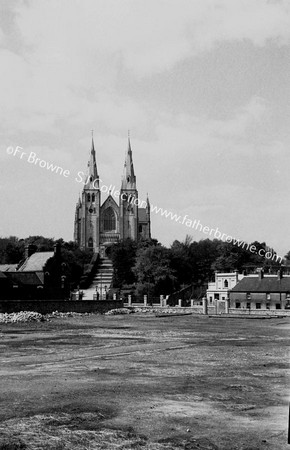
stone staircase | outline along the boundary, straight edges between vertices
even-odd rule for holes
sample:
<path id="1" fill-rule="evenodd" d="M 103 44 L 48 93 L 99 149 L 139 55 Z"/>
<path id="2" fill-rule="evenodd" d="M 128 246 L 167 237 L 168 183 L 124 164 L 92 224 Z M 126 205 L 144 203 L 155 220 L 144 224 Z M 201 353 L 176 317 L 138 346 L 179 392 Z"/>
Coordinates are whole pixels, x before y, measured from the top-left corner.
<path id="1" fill-rule="evenodd" d="M 99 298 L 101 301 L 101 291 L 103 299 L 105 299 L 105 285 L 108 292 L 112 284 L 113 274 L 113 266 L 112 262 L 109 258 L 105 257 L 100 259 L 98 270 L 95 275 L 92 283 L 88 289 L 83 290 L 84 294 L 83 299 L 86 300 L 93 300 L 93 295 L 96 294 L 96 286 L 100 294 Z"/>

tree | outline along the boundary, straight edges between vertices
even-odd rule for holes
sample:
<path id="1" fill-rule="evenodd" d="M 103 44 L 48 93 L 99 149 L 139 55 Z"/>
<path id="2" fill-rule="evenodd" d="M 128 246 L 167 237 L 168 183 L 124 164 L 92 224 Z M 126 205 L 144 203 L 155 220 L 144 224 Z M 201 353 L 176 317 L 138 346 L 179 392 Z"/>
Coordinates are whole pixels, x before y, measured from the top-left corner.
<path id="1" fill-rule="evenodd" d="M 8 238 L 1 239 L 1 263 L 10 264 L 17 264 L 23 259 L 25 250 L 25 245 L 24 240 L 21 239 L 21 240 L 14 236 L 11 236 Z"/>
<path id="2" fill-rule="evenodd" d="M 192 260 L 190 248 L 192 243 L 192 239 L 190 236 L 186 236 L 185 242 L 181 242 L 177 240 L 174 241 L 171 247 L 171 265 L 176 275 L 176 283 L 175 290 L 178 290 L 182 285 L 187 284 L 191 284 L 194 276 L 192 268 Z"/>
<path id="3" fill-rule="evenodd" d="M 149 289 L 153 295 L 166 294 L 172 292 L 173 286 L 176 280 L 174 269 L 171 266 L 171 251 L 159 244 L 157 245 L 153 245 L 147 248 L 138 250 L 135 266 L 133 270 L 137 278 L 137 291 L 139 294 L 146 293 Z"/>
<path id="4" fill-rule="evenodd" d="M 110 250 L 109 256 L 111 257 L 114 271 L 113 276 L 113 286 L 116 288 L 120 288 L 126 284 L 133 284 L 136 280 L 135 274 L 132 270 L 135 264 L 137 247 L 137 243 L 129 238 L 125 240 L 113 245 Z"/>

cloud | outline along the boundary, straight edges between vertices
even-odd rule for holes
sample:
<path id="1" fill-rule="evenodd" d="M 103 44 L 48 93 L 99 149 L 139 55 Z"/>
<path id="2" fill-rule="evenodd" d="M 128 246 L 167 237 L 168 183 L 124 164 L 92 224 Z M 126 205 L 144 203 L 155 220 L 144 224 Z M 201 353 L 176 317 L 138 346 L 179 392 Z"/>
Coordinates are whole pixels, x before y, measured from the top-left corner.
<path id="1" fill-rule="evenodd" d="M 82 4 L 68 0 L 47 2 L 42 0 L 35 0 L 19 6 L 16 22 L 22 34 L 24 43 L 32 48 L 39 58 L 48 62 L 69 64 L 71 73 L 69 79 L 73 83 L 84 77 L 90 80 L 90 73 L 86 73 L 86 59 L 90 58 L 93 64 L 102 63 L 102 69 L 110 73 L 109 65 L 119 66 L 121 62 L 129 72 L 142 77 L 171 68 L 174 64 L 197 53 L 209 50 L 218 42 L 247 39 L 255 45 L 264 45 L 267 40 L 272 39 L 281 44 L 288 42 L 290 35 L 290 5 L 286 1 L 270 2 L 263 0 L 205 0 L 199 1 L 177 0 L 145 0 L 137 2 L 133 0 L 85 0 Z M 83 57 L 84 66 L 75 65 L 71 54 Z"/>
<path id="2" fill-rule="evenodd" d="M 15 41 L 13 51 L 3 48 L 0 52 L 1 75 L 0 94 L 2 108 L 1 123 L 9 134 L 15 125 L 20 131 L 29 132 L 34 130 L 58 133 L 59 125 L 75 125 L 85 121 L 98 121 L 105 126 L 118 131 L 129 123 L 134 126 L 138 123 L 144 128 L 150 113 L 145 109 L 146 98 L 137 102 L 122 93 L 118 86 L 121 81 L 150 77 L 157 73 L 165 72 L 183 61 L 210 50 L 216 45 L 222 42 L 249 40 L 256 45 L 263 45 L 270 39 L 281 45 L 290 39 L 290 7 L 287 2 L 269 2 L 262 0 L 206 0 L 193 2 L 186 0 L 135 1 L 131 0 L 86 0 L 81 3 L 69 0 L 57 1 L 32 0 L 28 2 L 16 3 L 14 9 L 14 34 L 18 36 L 18 49 Z M 257 101 L 252 107 L 260 107 Z M 233 121 L 232 126 L 233 133 L 235 125 Z"/>
<path id="3" fill-rule="evenodd" d="M 275 208 L 274 196 L 290 190 L 287 181 L 288 144 L 287 111 L 279 98 L 287 98 L 284 92 L 288 82 L 282 47 L 289 43 L 290 29 L 289 1 L 243 0 L 82 0 L 37 0 L 17 1 L 9 3 L 9 15 L 14 17 L 4 29 L 5 35 L 0 48 L 0 96 L 1 100 L 0 121 L 1 140 L 6 145 L 19 145 L 28 151 L 32 149 L 44 159 L 55 162 L 72 171 L 85 170 L 90 143 L 89 133 L 91 128 L 95 129 L 100 175 L 107 184 L 111 182 L 118 187 L 124 159 L 127 127 L 132 129 L 132 145 L 140 195 L 144 197 L 148 189 L 152 201 L 166 208 L 197 211 L 209 221 L 215 221 L 214 211 L 223 211 L 224 222 L 231 216 L 228 230 L 240 226 L 247 232 L 252 229 L 248 219 L 247 225 L 235 224 L 237 214 L 240 224 L 250 202 L 257 206 L 256 197 L 263 203 L 271 193 L 271 205 Z M 62 216 L 64 232 L 72 222 L 72 216 L 60 214 L 59 204 L 55 202 L 53 216 Z M 73 189 L 68 181 L 65 202 L 73 206 L 79 185 Z M 38 180 L 49 179 L 49 174 L 38 168 L 28 166 Z M 15 178 L 15 187 L 24 167 L 20 160 Z M 155 232 L 163 237 L 164 221 L 160 220 Z M 40 219 L 31 214 L 30 224 Z M 15 169 L 10 163 L 8 174 Z M 234 208 L 226 210 L 230 201 Z M 264 82 L 259 85 L 265 70 Z M 57 189 L 52 182 L 49 189 Z M 260 58 L 254 69 L 255 58 Z M 38 195 L 34 193 L 36 207 Z M 240 81 L 245 73 L 245 83 Z M 58 179 L 59 186 L 65 180 Z M 260 218 L 265 219 L 260 209 Z"/>

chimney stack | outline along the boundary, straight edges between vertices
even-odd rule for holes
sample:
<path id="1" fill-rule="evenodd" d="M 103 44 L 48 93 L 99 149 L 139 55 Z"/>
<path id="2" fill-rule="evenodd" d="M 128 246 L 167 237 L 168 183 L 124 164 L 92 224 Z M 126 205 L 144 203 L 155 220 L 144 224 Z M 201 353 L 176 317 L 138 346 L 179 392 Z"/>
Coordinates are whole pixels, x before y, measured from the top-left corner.
<path id="1" fill-rule="evenodd" d="M 32 255 L 32 254 L 36 252 L 37 248 L 37 246 L 33 244 L 27 244 L 25 247 L 25 259 L 26 259 Z"/>
<path id="2" fill-rule="evenodd" d="M 54 257 L 58 259 L 60 258 L 61 254 L 61 244 L 58 242 L 54 244 Z"/>

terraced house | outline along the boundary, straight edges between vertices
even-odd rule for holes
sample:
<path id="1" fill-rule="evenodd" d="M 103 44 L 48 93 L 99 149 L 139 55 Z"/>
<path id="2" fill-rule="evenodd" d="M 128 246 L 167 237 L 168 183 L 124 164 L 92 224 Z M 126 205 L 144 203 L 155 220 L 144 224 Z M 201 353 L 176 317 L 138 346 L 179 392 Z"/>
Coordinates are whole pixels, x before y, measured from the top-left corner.
<path id="1" fill-rule="evenodd" d="M 246 276 L 233 287 L 229 293 L 230 303 L 230 307 L 237 309 L 260 310 L 271 310 L 290 309 L 290 275 L 283 275 L 282 270 L 278 270 L 277 275 L 265 275 L 262 269 L 258 275 L 250 275 Z"/>

